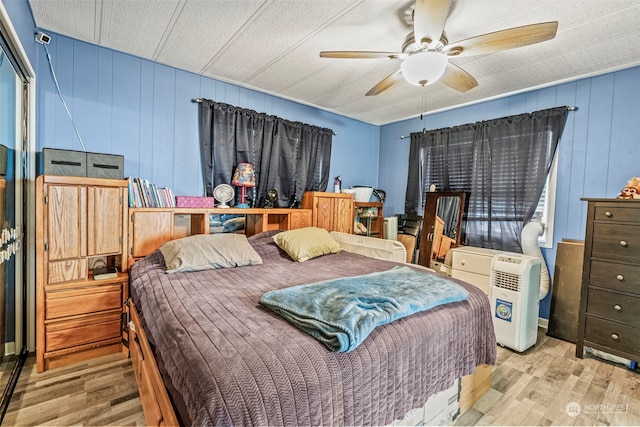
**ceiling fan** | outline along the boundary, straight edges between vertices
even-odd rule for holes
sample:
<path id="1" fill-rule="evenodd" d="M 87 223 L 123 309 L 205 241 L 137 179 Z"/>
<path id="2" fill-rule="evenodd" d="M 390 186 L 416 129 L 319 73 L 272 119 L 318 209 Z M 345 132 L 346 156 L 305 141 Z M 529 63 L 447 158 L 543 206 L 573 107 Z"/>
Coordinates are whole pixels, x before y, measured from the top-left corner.
<path id="1" fill-rule="evenodd" d="M 516 27 L 485 34 L 449 43 L 444 32 L 444 28 L 450 9 L 450 0 L 417 0 L 413 12 L 413 32 L 406 36 L 401 52 L 359 51 L 321 51 L 319 57 L 365 59 L 386 58 L 394 60 L 401 60 L 400 69 L 385 78 L 367 92 L 366 96 L 377 95 L 388 89 L 403 78 L 410 83 L 417 86 L 425 86 L 440 79 L 449 86 L 461 92 L 465 92 L 477 86 L 479 82 L 467 72 L 455 64 L 449 62 L 449 58 L 479 55 L 525 46 L 553 39 L 557 33 L 558 21 L 553 21 Z"/>

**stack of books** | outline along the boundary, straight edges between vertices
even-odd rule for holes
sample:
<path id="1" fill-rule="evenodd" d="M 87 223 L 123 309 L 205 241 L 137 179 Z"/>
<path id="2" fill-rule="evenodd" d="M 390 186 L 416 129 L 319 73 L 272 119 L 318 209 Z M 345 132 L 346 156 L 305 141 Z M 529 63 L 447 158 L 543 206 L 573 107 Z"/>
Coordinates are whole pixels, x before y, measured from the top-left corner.
<path id="1" fill-rule="evenodd" d="M 142 207 L 155 207 L 157 208 L 172 207 L 176 206 L 174 194 L 170 188 L 158 188 L 155 184 L 151 184 L 148 180 L 137 177 L 129 177 L 128 180 L 129 202 L 129 207 L 139 208 Z"/>

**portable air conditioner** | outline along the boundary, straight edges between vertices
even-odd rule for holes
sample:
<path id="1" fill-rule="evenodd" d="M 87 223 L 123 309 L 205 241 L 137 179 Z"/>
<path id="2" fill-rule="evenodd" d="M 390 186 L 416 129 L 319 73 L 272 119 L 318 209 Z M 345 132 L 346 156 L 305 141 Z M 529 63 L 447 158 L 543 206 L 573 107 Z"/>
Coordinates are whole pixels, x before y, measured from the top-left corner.
<path id="1" fill-rule="evenodd" d="M 537 340 L 537 322 L 539 310 L 539 298 L 541 263 L 539 258 L 522 254 L 508 253 L 503 253 L 493 256 L 490 273 L 490 298 L 493 315 L 493 321 L 497 342 L 502 346 L 521 352 L 534 345 Z"/>

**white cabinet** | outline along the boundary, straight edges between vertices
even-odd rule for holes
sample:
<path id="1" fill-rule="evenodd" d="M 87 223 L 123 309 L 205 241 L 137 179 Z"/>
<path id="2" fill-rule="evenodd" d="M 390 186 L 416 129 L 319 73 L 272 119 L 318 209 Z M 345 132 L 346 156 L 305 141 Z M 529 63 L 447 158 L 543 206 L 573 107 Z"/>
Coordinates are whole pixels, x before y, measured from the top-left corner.
<path id="1" fill-rule="evenodd" d="M 490 295 L 490 275 L 491 263 L 494 256 L 504 251 L 466 246 L 451 249 L 451 277 L 462 280 L 474 285 L 479 288 L 488 296 Z"/>

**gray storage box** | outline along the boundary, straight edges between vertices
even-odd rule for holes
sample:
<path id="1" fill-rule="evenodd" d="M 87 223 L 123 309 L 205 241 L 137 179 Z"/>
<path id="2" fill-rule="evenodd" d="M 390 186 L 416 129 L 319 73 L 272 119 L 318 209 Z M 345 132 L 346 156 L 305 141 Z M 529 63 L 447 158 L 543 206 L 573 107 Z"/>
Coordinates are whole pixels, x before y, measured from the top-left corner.
<path id="1" fill-rule="evenodd" d="M 124 179 L 124 156 L 107 154 L 91 153 L 87 153 L 87 159 L 86 176 L 88 177 L 116 179 Z"/>
<path id="2" fill-rule="evenodd" d="M 86 166 L 87 156 L 85 152 L 69 150 L 47 148 L 43 148 L 42 152 L 43 162 L 43 174 L 73 176 L 86 176 L 87 167 Z"/>

